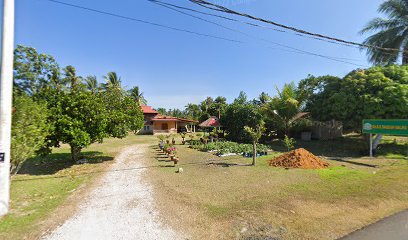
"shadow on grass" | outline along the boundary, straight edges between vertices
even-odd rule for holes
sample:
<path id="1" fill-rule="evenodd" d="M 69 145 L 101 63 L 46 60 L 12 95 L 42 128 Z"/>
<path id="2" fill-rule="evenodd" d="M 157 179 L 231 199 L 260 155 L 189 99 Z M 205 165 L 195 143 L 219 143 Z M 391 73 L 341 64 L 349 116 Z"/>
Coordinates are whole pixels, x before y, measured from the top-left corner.
<path id="1" fill-rule="evenodd" d="M 374 168 L 378 168 L 378 165 L 362 163 L 349 160 L 338 158 L 327 158 L 334 161 L 335 161 L 347 163 L 355 165 L 367 167 Z"/>
<path id="2" fill-rule="evenodd" d="M 19 174 L 36 175 L 51 175 L 56 173 L 61 170 L 72 167 L 73 165 L 77 165 L 77 163 L 73 162 L 71 158 L 71 153 L 53 153 L 46 156 L 32 158 L 27 160 L 22 167 L 19 172 Z M 94 164 L 113 160 L 114 158 L 109 156 L 105 156 L 100 152 L 92 151 L 87 152 L 83 152 L 81 155 L 81 160 L 85 160 L 89 164 Z"/>

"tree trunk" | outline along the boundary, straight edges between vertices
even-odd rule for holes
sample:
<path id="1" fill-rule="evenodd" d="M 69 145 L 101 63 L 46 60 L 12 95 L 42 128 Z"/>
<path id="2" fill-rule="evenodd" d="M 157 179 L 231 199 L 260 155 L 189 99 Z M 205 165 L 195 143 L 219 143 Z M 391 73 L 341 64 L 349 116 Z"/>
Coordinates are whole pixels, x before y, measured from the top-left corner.
<path id="1" fill-rule="evenodd" d="M 73 162 L 77 162 L 79 160 L 81 153 L 82 148 L 76 146 L 72 146 L 71 144 L 71 158 Z"/>
<path id="2" fill-rule="evenodd" d="M 257 142 L 253 141 L 253 158 L 252 165 L 255 166 L 256 164 L 256 155 L 257 157 L 256 143 Z"/>
<path id="3" fill-rule="evenodd" d="M 402 54 L 402 65 L 404 65 L 408 64 L 408 53 L 404 51 L 408 51 L 408 48 L 404 48 L 403 50 L 404 52 Z"/>

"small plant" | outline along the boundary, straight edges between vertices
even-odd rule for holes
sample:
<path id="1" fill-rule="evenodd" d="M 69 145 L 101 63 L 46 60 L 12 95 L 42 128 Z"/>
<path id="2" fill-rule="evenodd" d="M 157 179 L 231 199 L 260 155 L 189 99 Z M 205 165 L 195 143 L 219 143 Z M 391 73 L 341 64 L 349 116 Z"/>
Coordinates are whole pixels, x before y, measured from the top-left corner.
<path id="1" fill-rule="evenodd" d="M 182 143 L 184 146 L 185 142 L 185 139 L 187 134 L 185 133 L 180 133 L 180 135 L 182 139 Z"/>
<path id="2" fill-rule="evenodd" d="M 175 140 L 176 134 L 170 134 L 169 136 L 172 140 L 172 141 L 173 146 L 176 142 Z"/>
<path id="3" fill-rule="evenodd" d="M 294 148 L 296 142 L 293 138 L 289 138 L 286 134 L 285 137 L 283 141 L 283 143 L 287 149 L 288 152 L 292 149 Z"/>
<path id="4" fill-rule="evenodd" d="M 203 143 L 206 144 L 208 143 L 209 137 L 208 136 L 204 136 L 202 139 Z"/>
<path id="5" fill-rule="evenodd" d="M 160 141 L 160 142 L 164 141 L 166 137 L 165 136 L 161 134 L 162 135 L 157 135 L 157 137 Z"/>
<path id="6" fill-rule="evenodd" d="M 170 135 L 166 135 L 165 137 L 166 139 L 166 143 L 169 144 L 170 144 L 170 138 L 171 136 Z"/>

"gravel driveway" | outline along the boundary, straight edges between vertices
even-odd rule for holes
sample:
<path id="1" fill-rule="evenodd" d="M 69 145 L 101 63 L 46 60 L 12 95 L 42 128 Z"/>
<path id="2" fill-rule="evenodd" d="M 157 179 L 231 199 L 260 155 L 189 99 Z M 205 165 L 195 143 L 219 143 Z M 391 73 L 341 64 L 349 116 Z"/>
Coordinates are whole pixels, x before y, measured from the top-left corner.
<path id="1" fill-rule="evenodd" d="M 148 150 L 148 145 L 136 145 L 125 149 L 116 157 L 111 170 L 102 177 L 96 187 L 80 205 L 77 213 L 48 235 L 42 238 L 48 240 L 67 239 L 65 240 L 120 239 L 154 240 L 161 239 L 186 239 L 160 222 L 157 211 L 154 205 L 154 200 L 151 186 L 146 183 L 142 178 L 142 173 L 147 169 L 133 169 L 143 167 L 144 155 Z"/>

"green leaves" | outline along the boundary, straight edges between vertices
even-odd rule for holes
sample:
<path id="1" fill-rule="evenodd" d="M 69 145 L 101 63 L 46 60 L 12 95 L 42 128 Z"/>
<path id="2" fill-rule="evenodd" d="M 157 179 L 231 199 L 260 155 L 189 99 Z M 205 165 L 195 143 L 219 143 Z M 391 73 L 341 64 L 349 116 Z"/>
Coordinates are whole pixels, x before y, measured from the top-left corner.
<path id="1" fill-rule="evenodd" d="M 25 94 L 14 94 L 13 105 L 16 110 L 13 115 L 12 124 L 11 149 L 11 163 L 12 165 L 11 172 L 17 172 L 22 164 L 29 158 L 34 156 L 36 151 L 37 151 L 44 146 L 46 137 L 53 127 L 47 124 L 48 111 L 45 104 L 34 102 L 32 98 Z"/>
<path id="2" fill-rule="evenodd" d="M 306 103 L 306 109 L 311 112 L 313 117 L 317 120 L 324 121 L 335 119 L 343 122 L 345 128 L 349 130 L 360 130 L 362 120 L 369 118 L 391 119 L 392 118 L 408 118 L 408 66 L 403 66 L 391 65 L 393 66 L 382 67 L 378 66 L 363 70 L 359 69 L 352 72 L 342 79 L 336 77 L 326 76 L 316 78 L 312 77 L 301 81 L 302 88 L 315 93 L 310 95 Z M 315 86 L 315 79 L 318 79 L 320 87 Z"/>

